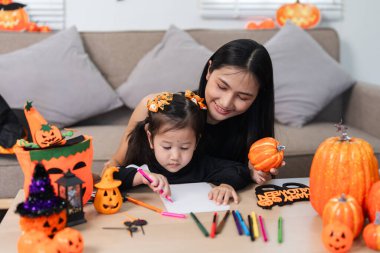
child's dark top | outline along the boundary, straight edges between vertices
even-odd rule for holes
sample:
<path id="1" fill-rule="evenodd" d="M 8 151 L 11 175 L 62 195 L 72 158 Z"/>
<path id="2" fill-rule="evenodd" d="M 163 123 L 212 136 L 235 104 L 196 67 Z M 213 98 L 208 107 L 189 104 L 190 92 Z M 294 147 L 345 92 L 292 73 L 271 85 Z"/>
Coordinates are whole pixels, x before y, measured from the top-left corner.
<path id="1" fill-rule="evenodd" d="M 223 183 L 231 186 L 236 190 L 241 189 L 253 182 L 248 167 L 240 163 L 232 161 L 213 158 L 209 156 L 197 155 L 196 152 L 193 157 L 192 161 L 186 166 L 179 171 L 174 173 L 168 171 L 160 165 L 157 161 L 150 165 L 148 165 L 150 172 L 156 173 L 165 176 L 170 184 L 194 183 L 199 182 L 207 182 L 215 185 L 219 185 Z M 137 170 L 133 168 L 120 168 L 120 171 L 114 174 L 114 178 L 117 179 L 122 180 L 122 184 L 119 188 L 123 191 L 132 187 L 133 180 Z"/>

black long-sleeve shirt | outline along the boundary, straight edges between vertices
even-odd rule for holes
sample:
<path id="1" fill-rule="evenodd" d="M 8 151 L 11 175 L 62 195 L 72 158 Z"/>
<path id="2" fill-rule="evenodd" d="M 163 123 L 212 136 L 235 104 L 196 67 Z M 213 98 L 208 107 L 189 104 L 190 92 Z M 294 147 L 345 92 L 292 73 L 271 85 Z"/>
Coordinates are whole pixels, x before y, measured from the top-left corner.
<path id="1" fill-rule="evenodd" d="M 251 178 L 249 168 L 241 163 L 232 161 L 219 159 L 208 156 L 202 156 L 194 154 L 192 161 L 178 172 L 173 173 L 168 171 L 164 168 L 156 161 L 152 164 L 148 165 L 151 172 L 163 175 L 168 179 L 169 184 L 193 183 L 200 182 L 206 182 L 218 185 L 222 184 L 222 183 L 230 185 L 236 190 L 241 189 L 253 182 Z M 120 168 L 119 172 L 115 173 L 113 178 L 122 180 L 122 184 L 119 188 L 124 191 L 132 187 L 133 180 L 137 170 L 133 168 Z"/>

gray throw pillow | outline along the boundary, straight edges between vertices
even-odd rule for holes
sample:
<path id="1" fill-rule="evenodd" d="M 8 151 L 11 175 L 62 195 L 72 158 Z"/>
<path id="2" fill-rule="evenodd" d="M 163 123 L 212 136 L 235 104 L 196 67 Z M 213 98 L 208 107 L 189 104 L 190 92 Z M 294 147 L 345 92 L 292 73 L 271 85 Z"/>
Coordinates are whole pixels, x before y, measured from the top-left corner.
<path id="1" fill-rule="evenodd" d="M 85 119 L 114 109 L 123 105 L 116 93 L 105 80 L 85 52 L 80 36 L 75 27 L 59 32 L 31 46 L 9 53 L 0 55 L 0 74 L 1 78 L 0 93 L 13 109 L 22 109 L 27 100 L 32 100 L 34 106 L 43 116 L 47 121 L 60 127 L 68 126 Z"/>
<path id="2" fill-rule="evenodd" d="M 117 92 L 126 105 L 131 108 L 135 108 L 142 98 L 149 94 L 165 91 L 174 92 L 183 91 L 187 89 L 193 90 L 198 88 L 201 72 L 212 53 L 211 51 L 196 42 L 188 33 L 173 26 L 171 26 L 165 34 L 161 42 L 158 44 L 141 59 L 131 73 L 128 78 L 117 90 Z"/>
<path id="3" fill-rule="evenodd" d="M 275 117 L 280 122 L 291 126 L 300 127 L 311 120 L 330 102 L 337 96 L 353 85 L 355 81 L 343 69 L 333 58 L 329 56 L 317 42 L 306 32 L 292 23 L 288 22 L 285 26 L 268 41 L 265 45 L 271 57 L 273 65 L 275 94 Z"/>

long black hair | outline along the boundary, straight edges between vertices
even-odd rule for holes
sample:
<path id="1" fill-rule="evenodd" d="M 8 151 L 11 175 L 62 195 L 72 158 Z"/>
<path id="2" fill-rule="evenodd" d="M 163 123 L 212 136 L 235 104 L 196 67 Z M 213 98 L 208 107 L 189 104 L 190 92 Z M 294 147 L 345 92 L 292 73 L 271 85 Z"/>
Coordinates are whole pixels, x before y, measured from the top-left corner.
<path id="1" fill-rule="evenodd" d="M 155 160 L 154 153 L 150 147 L 146 131 L 148 130 L 151 134 L 151 139 L 158 133 L 162 133 L 162 126 L 170 124 L 170 128 L 165 128 L 165 131 L 169 131 L 175 129 L 182 129 L 190 126 L 194 131 L 196 138 L 196 142 L 198 142 L 203 131 L 206 119 L 206 110 L 201 110 L 198 105 L 180 93 L 173 94 L 173 98 L 168 105 L 164 105 L 163 110 L 159 109 L 156 113 L 148 110 L 148 115 L 145 120 L 138 122 L 133 131 L 129 134 L 128 149 L 126 154 L 125 165 L 132 164 L 140 165 L 145 164 L 151 165 Z"/>
<path id="2" fill-rule="evenodd" d="M 244 145 L 247 151 L 250 145 L 255 141 L 264 137 L 274 137 L 274 96 L 273 73 L 272 62 L 269 54 L 265 47 L 255 41 L 248 39 L 238 39 L 227 43 L 218 49 L 210 58 L 203 70 L 198 91 L 201 97 L 205 97 L 205 91 L 207 83 L 206 77 L 209 71 L 211 73 L 217 69 L 230 66 L 247 71 L 255 77 L 259 85 L 259 91 L 255 100 L 248 110 L 242 114 L 229 119 L 236 128 L 242 130 L 246 133 L 246 140 L 241 140 L 241 138 L 235 138 L 235 143 L 231 143 L 232 147 L 240 147 Z M 236 134 L 242 135 L 241 132 Z"/>

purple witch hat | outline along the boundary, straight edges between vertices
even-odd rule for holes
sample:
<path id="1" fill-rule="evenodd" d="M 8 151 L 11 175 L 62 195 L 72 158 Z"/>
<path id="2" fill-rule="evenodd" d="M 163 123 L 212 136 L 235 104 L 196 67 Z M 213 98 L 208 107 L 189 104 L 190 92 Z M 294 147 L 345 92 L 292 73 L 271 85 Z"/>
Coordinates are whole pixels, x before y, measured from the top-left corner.
<path id="1" fill-rule="evenodd" d="M 55 213 L 59 213 L 66 207 L 66 203 L 64 199 L 55 195 L 54 190 L 47 172 L 42 164 L 38 163 L 34 170 L 32 181 L 29 187 L 29 195 L 25 202 L 20 203 L 17 207 L 15 212 L 20 214 L 21 216 L 36 217 L 45 216 L 49 216 Z"/>

